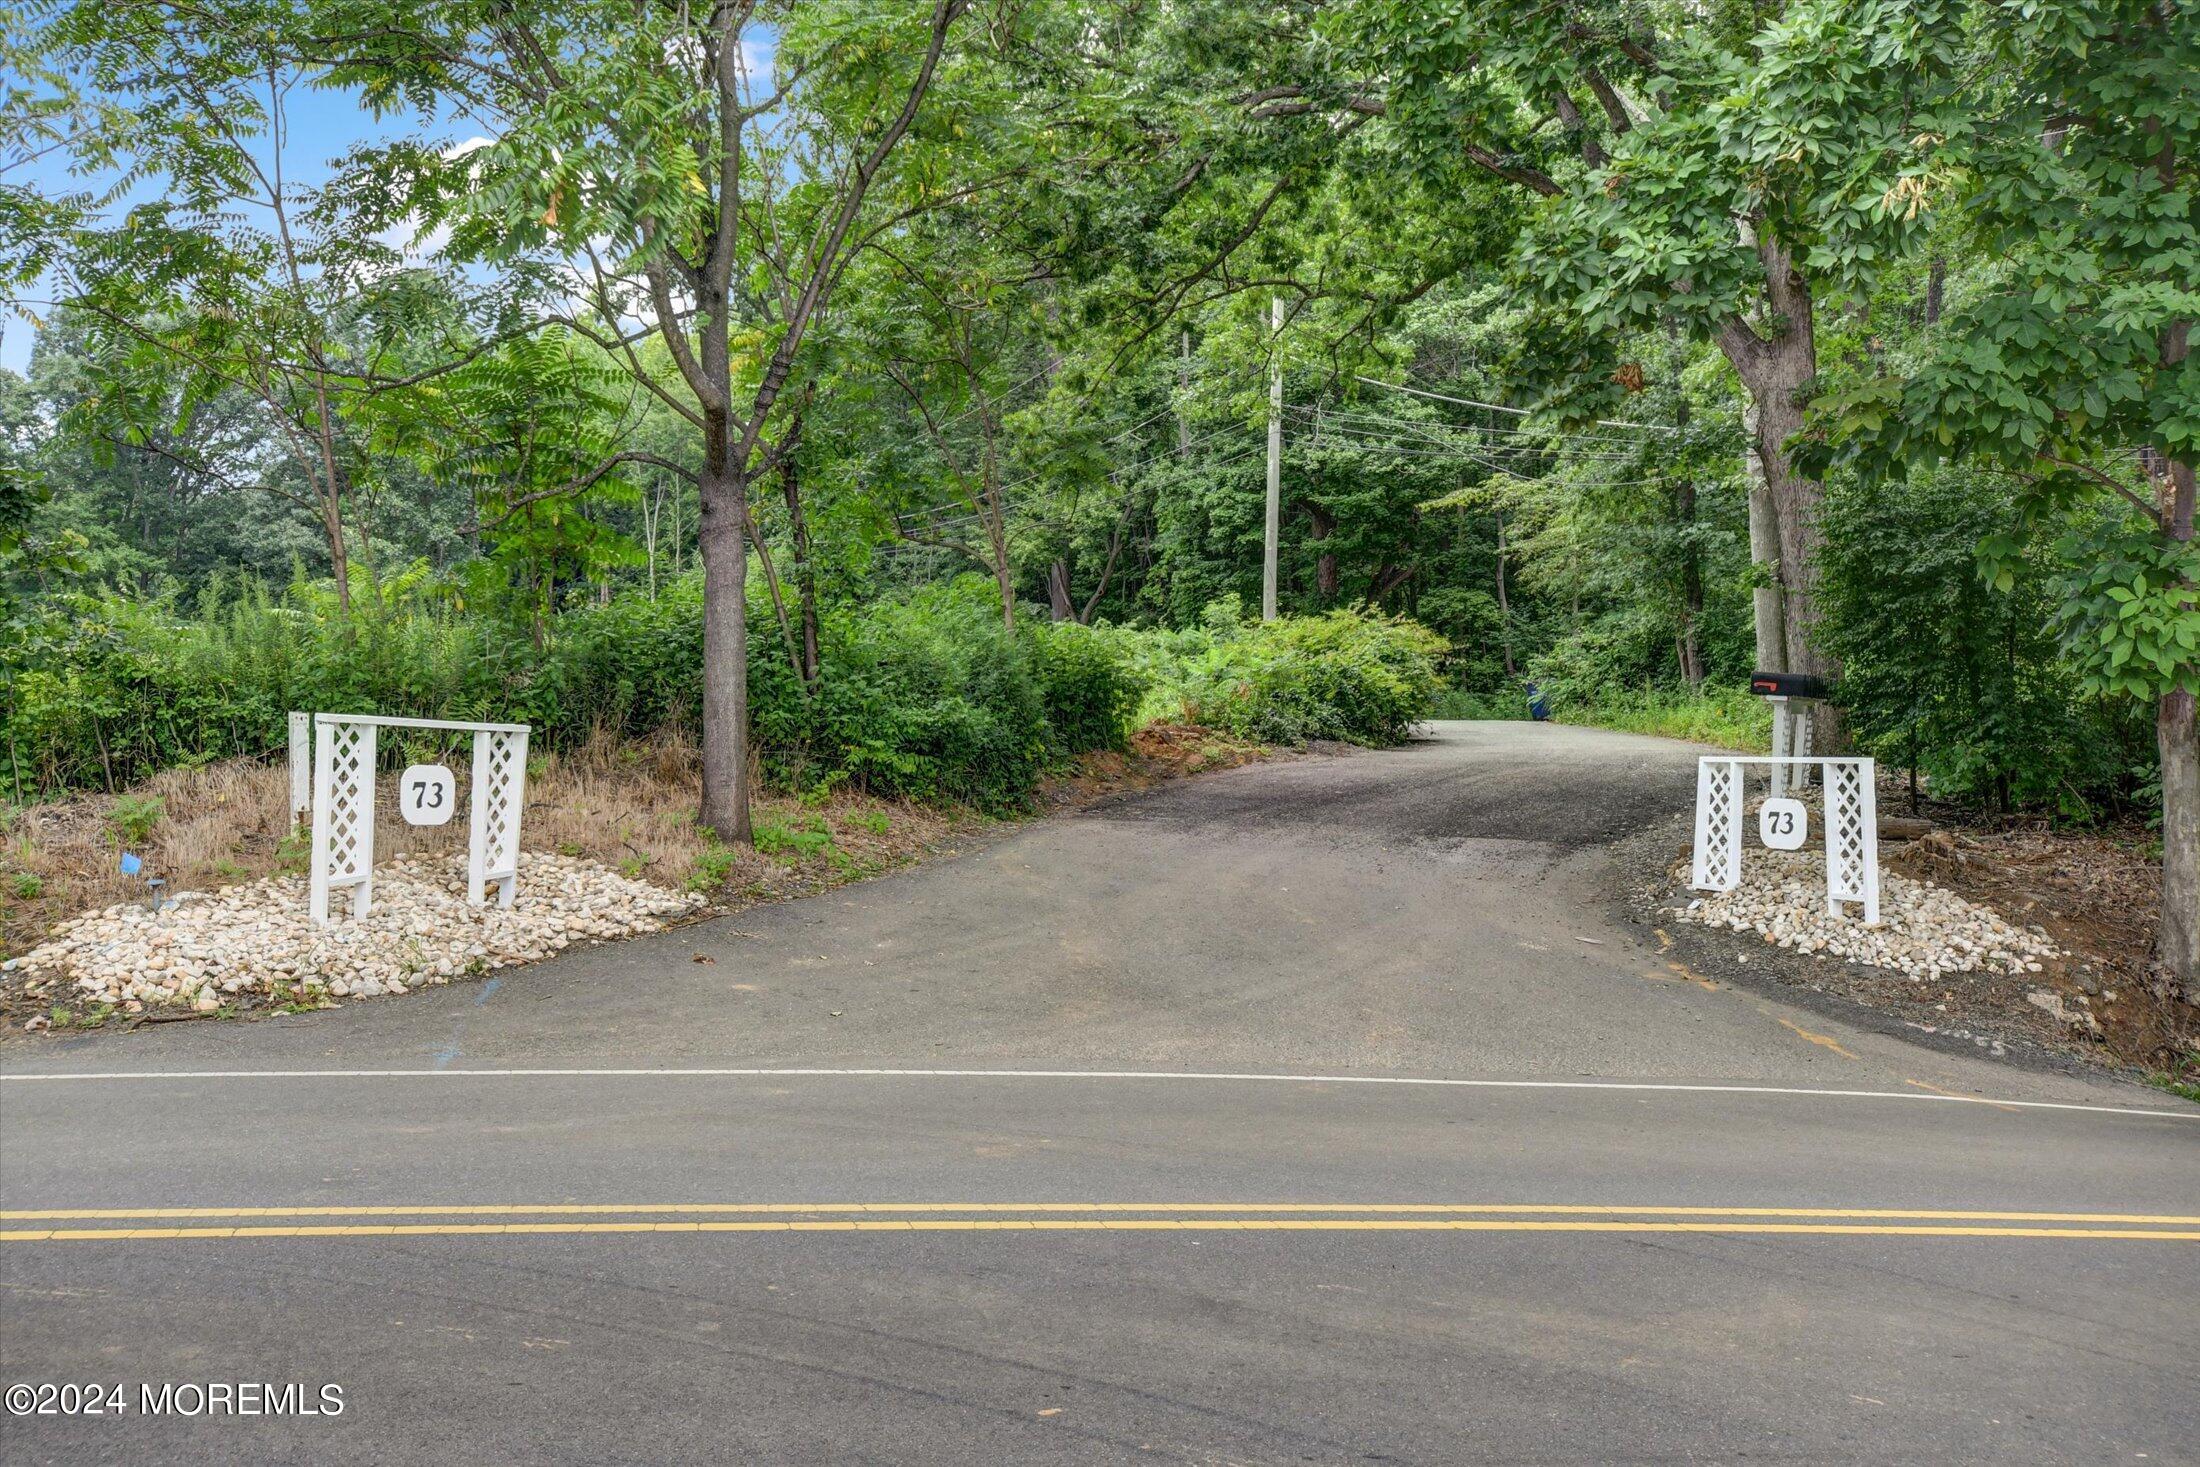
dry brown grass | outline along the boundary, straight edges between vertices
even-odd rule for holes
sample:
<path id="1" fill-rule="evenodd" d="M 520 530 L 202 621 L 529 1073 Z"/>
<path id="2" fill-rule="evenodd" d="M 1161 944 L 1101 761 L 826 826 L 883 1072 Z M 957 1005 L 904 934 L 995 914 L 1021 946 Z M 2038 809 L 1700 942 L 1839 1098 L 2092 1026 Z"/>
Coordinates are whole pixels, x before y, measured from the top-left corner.
<path id="1" fill-rule="evenodd" d="M 574 750 L 532 759 L 522 830 L 523 848 L 593 858 L 630 876 L 674 889 L 705 889 L 720 910 L 814 890 L 904 864 L 977 818 L 848 792 L 820 801 L 766 795 L 754 803 L 759 849 L 724 847 L 693 822 L 700 754 L 691 740 L 674 733 L 628 742 L 600 734 Z M 128 844 L 171 891 L 207 889 L 305 868 L 306 839 L 288 834 L 286 769 L 241 760 L 166 772 L 118 798 L 101 795 L 0 812 L 7 822 L 0 864 L 0 954 L 20 953 L 43 939 L 54 924 L 80 912 L 146 896 L 144 876 L 125 877 L 117 866 L 124 844 L 116 809 L 157 799 L 160 811 L 145 839 Z M 462 849 L 468 835 L 463 813 L 444 827 L 408 827 L 396 814 L 396 779 L 378 780 L 376 843 L 378 861 L 406 853 Z M 464 760 L 450 759 L 460 791 L 469 788 Z"/>

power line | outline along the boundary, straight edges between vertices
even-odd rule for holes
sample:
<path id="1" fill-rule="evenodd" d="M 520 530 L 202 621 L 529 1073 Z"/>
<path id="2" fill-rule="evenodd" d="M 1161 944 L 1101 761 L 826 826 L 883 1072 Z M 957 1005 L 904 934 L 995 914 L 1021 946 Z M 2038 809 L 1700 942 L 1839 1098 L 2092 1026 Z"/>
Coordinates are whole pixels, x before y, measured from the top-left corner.
<path id="1" fill-rule="evenodd" d="M 1614 445 L 1640 443 L 1639 439 L 1617 434 L 1603 434 L 1578 431 L 1544 431 L 1483 425 L 1434 422 L 1427 420 L 1405 419 L 1332 407 L 1316 407 L 1300 405 L 1288 409 L 1303 416 L 1319 415 L 1324 419 L 1331 418 L 1422 430 L 1435 429 L 1454 434 L 1471 434 L 1534 439 L 1540 442 L 1571 443 L 1579 442 Z"/>
<path id="2" fill-rule="evenodd" d="M 1243 424 L 1231 423 L 1211 431 L 1181 448 L 1165 448 L 1127 465 L 1118 465 L 1108 470 L 1109 479 L 1119 479 L 1126 474 L 1133 474 L 1153 464 L 1167 461 L 1235 430 L 1242 430 Z M 1012 491 L 1047 477 L 1049 471 L 1039 470 L 999 486 L 993 491 L 1005 497 Z M 902 514 L 918 515 L 935 513 L 940 510 L 957 508 L 970 501 L 958 499 L 913 510 L 896 512 L 897 518 Z"/>
<path id="3" fill-rule="evenodd" d="M 1155 413 L 1107 439 L 1101 440 L 1103 445 L 1114 443 L 1130 436 L 1140 429 L 1157 420 L 1170 415 L 1176 410 L 1172 407 L 1165 407 Z"/>
<path id="4" fill-rule="evenodd" d="M 1435 444 L 1461 454 L 1483 453 L 1510 457 L 1516 461 L 1524 459 L 1561 459 L 1567 461 L 1622 463 L 1633 459 L 1633 454 L 1602 449 L 1584 449 L 1561 445 L 1493 443 L 1472 439 L 1462 440 L 1440 434 L 1423 432 L 1411 434 L 1413 441 Z M 1315 441 L 1318 445 L 1325 437 L 1356 448 L 1386 446 L 1391 439 L 1364 425 L 1354 423 L 1334 424 L 1318 419 L 1308 419 L 1315 424 Z"/>
<path id="5" fill-rule="evenodd" d="M 1440 394 L 1400 384 L 1385 382 L 1362 375 L 1356 375 L 1356 381 L 1429 399 L 1522 417 L 1530 416 L 1531 411 Z M 1601 419 L 1595 421 L 1600 426 L 1672 433 L 1679 431 L 1669 426 Z"/>
<path id="6" fill-rule="evenodd" d="M 1573 462 L 1625 463 L 1631 461 L 1631 455 L 1559 448 L 1542 448 L 1530 446 L 1486 445 L 1470 440 L 1464 443 L 1432 436 L 1416 437 L 1411 441 L 1433 444 L 1456 453 L 1483 453 L 1510 457 L 1515 461 L 1552 459 Z M 1390 437 L 1366 432 L 1348 425 L 1343 427 L 1327 426 L 1318 429 L 1314 441 L 1318 444 L 1325 439 L 1355 447 L 1381 447 L 1393 442 Z"/>
<path id="7" fill-rule="evenodd" d="M 931 531 L 946 531 L 981 521 L 985 517 L 982 511 L 966 510 L 962 513 L 944 518 L 926 518 L 922 527 Z M 1264 450 L 1264 445 L 1256 445 L 1227 458 L 1198 465 L 1203 470 L 1227 467 Z M 923 511 L 897 512 L 894 517 L 898 529 L 904 518 L 921 514 L 933 517 L 940 508 L 959 508 L 965 501 L 956 501 L 948 505 L 933 506 Z M 955 551 L 960 547 L 931 545 L 905 539 L 890 543 L 885 549 L 910 548 Z M 1009 500 L 1006 492 L 1017 485 L 1003 485 L 999 491 L 1002 496 L 1001 510 L 1004 516 L 1010 510 L 1029 504 L 1030 500 Z M 1135 467 L 1172 458 L 1176 455 L 1173 450 L 1156 454 Z M 1209 434 L 1199 442 L 1207 441 L 1229 430 L 1225 428 Z M 1031 482 L 1028 478 L 1017 484 Z"/>

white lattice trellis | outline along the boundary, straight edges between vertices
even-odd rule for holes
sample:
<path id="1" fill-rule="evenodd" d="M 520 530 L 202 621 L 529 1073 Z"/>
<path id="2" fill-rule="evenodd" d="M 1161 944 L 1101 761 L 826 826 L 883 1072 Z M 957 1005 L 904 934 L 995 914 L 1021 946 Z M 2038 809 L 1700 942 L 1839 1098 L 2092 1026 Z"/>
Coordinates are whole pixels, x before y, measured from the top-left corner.
<path id="1" fill-rule="evenodd" d="M 1692 884 L 1696 889 L 1729 890 L 1739 883 L 1742 837 L 1740 771 L 1732 762 L 1709 759 L 1700 759 Z"/>
<path id="2" fill-rule="evenodd" d="M 1764 766 L 1774 773 L 1776 793 L 1788 783 L 1782 776 L 1801 766 L 1815 766 L 1821 773 L 1829 914 L 1840 917 L 1845 900 L 1862 903 L 1867 925 L 1879 923 L 1879 872 L 1877 867 L 1875 761 L 1869 758 L 1706 756 L 1700 759 L 1691 886 L 1698 890 L 1727 891 L 1740 882 L 1746 766 Z"/>
<path id="3" fill-rule="evenodd" d="M 488 883 L 497 883 L 499 905 L 509 907 L 515 898 L 529 727 L 521 725 L 358 715 L 315 714 L 313 759 L 310 912 L 316 922 L 328 923 L 331 892 L 349 890 L 353 917 L 364 916 L 370 908 L 373 879 L 377 728 L 388 726 L 465 731 L 473 733 L 473 795 L 469 857 L 469 900 L 482 904 Z"/>
<path id="4" fill-rule="evenodd" d="M 371 900 L 374 841 L 374 771 L 377 729 L 372 723 L 317 722 L 314 768 L 311 849 L 310 911 L 317 921 L 326 922 L 331 891 L 350 890 L 353 916 L 365 916 Z"/>
<path id="5" fill-rule="evenodd" d="M 1829 913 L 1839 916 L 1842 901 L 1863 902 L 1867 924 L 1877 925 L 1879 889 L 1876 841 L 1876 794 L 1874 773 L 1869 759 L 1825 762 L 1825 839 L 1827 858 L 1827 888 Z"/>
<path id="6" fill-rule="evenodd" d="M 528 731 L 524 726 L 513 730 L 479 730 L 474 739 L 468 900 L 477 906 L 484 901 L 486 884 L 497 883 L 499 906 L 510 907 L 515 895 Z"/>

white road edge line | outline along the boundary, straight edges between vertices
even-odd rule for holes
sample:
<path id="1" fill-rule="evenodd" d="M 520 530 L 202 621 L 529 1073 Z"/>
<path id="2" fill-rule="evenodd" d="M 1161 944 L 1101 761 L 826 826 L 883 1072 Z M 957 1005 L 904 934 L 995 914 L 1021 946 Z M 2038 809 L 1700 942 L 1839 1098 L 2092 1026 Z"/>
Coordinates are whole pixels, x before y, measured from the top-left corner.
<path id="1" fill-rule="evenodd" d="M 380 1079 L 623 1078 L 929 1078 L 952 1079 L 1178 1081 L 1313 1084 L 1451 1088 L 1593 1090 L 1797 1096 L 1962 1104 L 2085 1112 L 2131 1117 L 2200 1121 L 2200 1109 L 2188 1111 L 1900 1091 L 1863 1091 L 1828 1088 L 1609 1081 L 1523 1080 L 1241 1072 L 1100 1071 L 1002 1069 L 767 1067 L 601 1067 L 593 1068 L 502 1068 L 149 1071 L 0 1073 L 0 1084 L 121 1081 Z"/>

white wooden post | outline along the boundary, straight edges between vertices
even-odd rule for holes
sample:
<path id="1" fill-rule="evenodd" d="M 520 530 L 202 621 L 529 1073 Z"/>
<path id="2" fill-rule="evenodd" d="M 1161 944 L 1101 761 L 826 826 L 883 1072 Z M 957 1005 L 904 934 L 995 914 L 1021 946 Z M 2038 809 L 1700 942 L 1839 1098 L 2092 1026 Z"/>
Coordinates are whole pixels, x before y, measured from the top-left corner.
<path id="1" fill-rule="evenodd" d="M 487 883 L 497 882 L 499 906 L 510 907 L 515 899 L 528 732 L 524 727 L 515 730 L 479 729 L 474 737 L 470 825 L 468 899 L 474 906 L 484 902 Z"/>
<path id="2" fill-rule="evenodd" d="M 1876 926 L 1879 920 L 1879 878 L 1876 849 L 1876 796 L 1874 763 L 1867 759 L 1824 760 L 1824 809 L 1827 870 L 1827 903 L 1830 916 L 1841 916 L 1843 901 L 1860 901 L 1864 906 L 1866 924 Z"/>
<path id="3" fill-rule="evenodd" d="M 1788 718 L 1789 701 L 1785 696 L 1767 696 L 1772 711 L 1771 756 L 1776 761 L 1783 761 L 1794 752 L 1790 746 L 1790 724 Z M 1785 797 L 1787 784 L 1787 765 L 1782 762 L 1774 762 L 1770 770 L 1770 797 L 1777 798 Z"/>
<path id="4" fill-rule="evenodd" d="M 311 718 L 307 712 L 292 711 L 288 715 L 289 828 L 293 836 L 310 816 L 313 787 L 313 757 L 311 747 Z"/>
<path id="5" fill-rule="evenodd" d="M 317 715 L 315 722 L 315 752 L 309 912 L 317 923 L 327 924 L 330 892 L 349 888 L 353 917 L 364 917 L 370 908 L 374 852 L 374 818 L 376 725 Z"/>
<path id="6" fill-rule="evenodd" d="M 1742 776 L 1739 761 L 1706 756 L 1700 759 L 1694 852 L 1691 884 L 1694 888 L 1721 891 L 1730 890 L 1739 883 L 1742 834 Z"/>

